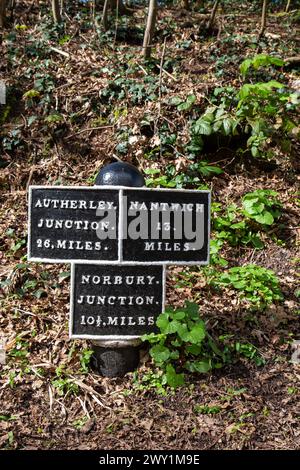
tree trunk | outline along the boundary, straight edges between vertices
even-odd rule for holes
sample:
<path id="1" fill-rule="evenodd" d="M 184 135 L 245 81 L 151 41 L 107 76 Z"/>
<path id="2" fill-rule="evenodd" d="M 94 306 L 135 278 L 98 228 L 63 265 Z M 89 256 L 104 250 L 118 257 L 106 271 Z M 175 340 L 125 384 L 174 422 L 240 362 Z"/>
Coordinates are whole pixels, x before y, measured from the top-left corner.
<path id="1" fill-rule="evenodd" d="M 111 5 L 111 0 L 105 0 L 103 8 L 102 19 L 102 24 L 104 31 L 107 31 L 109 26 L 108 23 L 108 12 L 109 8 Z"/>
<path id="2" fill-rule="evenodd" d="M 60 10 L 59 0 L 51 0 L 52 8 L 52 12 L 55 24 L 56 23 L 60 23 L 62 20 Z"/>
<path id="3" fill-rule="evenodd" d="M 109 4 L 111 5 L 111 9 L 112 11 L 116 10 L 116 9 L 118 5 L 118 13 L 120 16 L 123 15 L 129 14 L 132 12 L 124 5 L 123 0 L 109 0 Z"/>
<path id="4" fill-rule="evenodd" d="M 143 55 L 145 59 L 150 58 L 151 54 L 151 46 L 154 32 L 157 13 L 157 0 L 149 0 L 149 7 L 146 27 L 143 44 Z"/>
<path id="5" fill-rule="evenodd" d="M 263 0 L 262 12 L 261 21 L 261 26 L 260 30 L 258 34 L 258 41 L 263 36 L 265 29 L 266 25 L 267 9 L 267 0 Z"/>
<path id="6" fill-rule="evenodd" d="M 3 28 L 4 26 L 5 19 L 6 5 L 6 0 L 0 0 L 0 28 Z"/>
<path id="7" fill-rule="evenodd" d="M 182 8 L 187 9 L 185 10 L 189 10 L 190 5 L 189 4 L 189 0 L 182 0 Z"/>
<path id="8" fill-rule="evenodd" d="M 288 12 L 290 8 L 291 0 L 288 0 L 286 5 L 285 12 L 287 13 Z"/>
<path id="9" fill-rule="evenodd" d="M 207 28 L 209 31 L 212 27 L 214 23 L 218 6 L 220 2 L 220 0 L 216 0 L 213 6 L 213 7 L 207 26 Z"/>

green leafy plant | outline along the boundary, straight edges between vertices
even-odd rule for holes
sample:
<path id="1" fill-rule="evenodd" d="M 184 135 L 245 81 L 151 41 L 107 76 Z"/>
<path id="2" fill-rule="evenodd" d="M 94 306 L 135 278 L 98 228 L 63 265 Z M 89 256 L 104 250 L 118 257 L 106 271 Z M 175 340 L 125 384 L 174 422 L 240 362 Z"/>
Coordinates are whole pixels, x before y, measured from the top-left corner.
<path id="1" fill-rule="evenodd" d="M 249 71 L 250 67 L 257 71 L 260 67 L 276 66 L 281 67 L 284 65 L 284 61 L 281 58 L 272 56 L 265 54 L 259 54 L 250 59 L 245 59 L 240 66 L 240 71 L 243 77 L 245 77 Z"/>
<path id="2" fill-rule="evenodd" d="M 280 217 L 282 204 L 277 197 L 278 193 L 273 190 L 258 190 L 246 194 L 243 198 L 243 209 L 242 213 L 248 218 L 254 220 L 260 224 L 265 225 L 272 225 L 274 221 Z"/>
<path id="3" fill-rule="evenodd" d="M 152 333 L 142 337 L 143 341 L 148 341 L 152 345 L 150 349 L 150 354 L 156 366 L 163 371 L 161 378 L 162 382 L 173 388 L 177 388 L 185 383 L 185 371 L 200 373 L 206 373 L 222 365 L 222 353 L 207 332 L 204 321 L 199 316 L 199 307 L 193 303 L 187 302 L 184 308 L 174 309 L 169 309 L 159 316 L 156 323 L 161 333 Z"/>
<path id="4" fill-rule="evenodd" d="M 168 394 L 166 388 L 167 384 L 167 380 L 166 375 L 162 369 L 155 371 L 151 370 L 147 371 L 142 374 L 137 373 L 139 372 L 134 372 L 133 377 L 133 382 L 135 391 L 136 390 L 142 391 L 147 390 L 154 390 L 158 395 L 167 396 Z M 126 391 L 126 394 L 130 394 L 132 391 Z"/>
<path id="5" fill-rule="evenodd" d="M 253 344 L 247 343 L 235 342 L 235 352 L 244 357 L 254 361 L 257 366 L 265 365 L 265 361 L 263 357 L 259 354 L 258 350 Z"/>
<path id="6" fill-rule="evenodd" d="M 39 98 L 40 96 L 40 92 L 38 90 L 34 89 L 31 89 L 29 90 L 23 94 L 23 98 L 25 101 L 28 100 L 33 100 L 35 98 Z"/>
<path id="7" fill-rule="evenodd" d="M 239 100 L 236 110 L 236 115 L 243 127 L 245 133 L 251 132 L 251 136 L 248 138 L 247 145 L 250 150 L 253 157 L 273 157 L 272 150 L 268 151 L 269 145 L 272 141 L 281 145 L 284 151 L 289 149 L 289 140 L 292 133 L 296 136 L 300 133 L 293 114 L 299 103 L 299 96 L 295 93 L 290 92 L 286 90 L 284 85 L 276 81 L 272 80 L 266 83 L 246 84 L 240 89 L 238 96 Z"/>
<path id="8" fill-rule="evenodd" d="M 280 285 L 279 280 L 273 271 L 253 264 L 243 266 L 230 268 L 225 273 L 221 273 L 211 281 L 212 284 L 219 287 L 229 287 L 238 291 L 241 299 L 247 300 L 252 307 L 256 309 L 263 309 L 274 302 L 283 301 L 283 295 L 280 289 Z"/>
<path id="9" fill-rule="evenodd" d="M 210 405 L 195 405 L 194 410 L 196 413 L 201 414 L 217 414 L 220 412 L 222 408 L 220 406 L 216 405 L 208 406 Z"/>
<path id="10" fill-rule="evenodd" d="M 77 395 L 79 390 L 78 387 L 71 379 L 67 378 L 60 378 L 52 381 L 52 385 L 54 386 L 57 391 L 58 395 L 66 397 L 68 395 Z"/>
<path id="11" fill-rule="evenodd" d="M 133 79 L 120 76 L 109 82 L 107 86 L 101 93 L 101 97 L 103 102 L 107 102 L 111 104 L 116 100 L 119 102 L 125 99 L 130 101 L 134 105 L 140 104 L 144 103 L 148 101 L 155 101 L 157 98 L 157 84 L 152 76 L 148 76 L 144 78 L 144 83 L 140 83 Z"/>
<path id="12" fill-rule="evenodd" d="M 278 198 L 278 192 L 271 190 L 260 189 L 250 193 L 246 193 L 243 197 L 241 207 L 236 204 L 230 204 L 224 208 L 218 203 L 212 203 L 212 224 L 214 237 L 211 246 L 213 255 L 217 256 L 225 241 L 232 246 L 247 245 L 251 245 L 257 249 L 261 249 L 265 246 L 262 240 L 262 233 L 268 234 L 269 227 L 280 218 L 282 205 Z"/>
<path id="13" fill-rule="evenodd" d="M 252 344 L 248 342 L 242 342 L 242 340 L 236 341 L 233 340 L 233 335 L 221 335 L 219 338 L 220 343 L 224 343 L 223 352 L 228 362 L 234 360 L 234 358 L 238 359 L 243 358 L 254 362 L 256 366 L 261 366 L 265 364 L 265 359 L 261 355 L 257 347 Z M 226 390 L 228 395 L 223 399 L 228 401 L 234 396 L 244 393 L 247 389 L 243 388 L 238 390 L 230 389 Z"/>
<path id="14" fill-rule="evenodd" d="M 80 430 L 81 430 L 84 425 L 85 425 L 88 420 L 88 416 L 86 415 L 84 415 L 84 416 L 73 421 L 72 425 L 73 425 L 75 429 Z"/>
<path id="15" fill-rule="evenodd" d="M 260 237 L 258 228 L 256 227 L 250 226 L 247 220 L 243 215 L 240 208 L 235 204 L 229 204 L 224 210 L 220 203 L 214 203 L 212 207 L 213 213 L 212 221 L 213 231 L 215 237 L 215 241 L 213 245 L 213 254 L 217 254 L 222 247 L 225 241 L 229 243 L 230 246 L 251 245 L 258 249 L 262 249 L 264 245 Z"/>
<path id="16" fill-rule="evenodd" d="M 29 355 L 29 351 L 28 350 L 29 346 L 29 342 L 25 341 L 20 337 L 17 337 L 16 340 L 15 346 L 9 351 L 8 356 L 17 359 L 24 361 L 26 361 Z"/>
<path id="17" fill-rule="evenodd" d="M 85 373 L 87 373 L 89 370 L 89 366 L 91 358 L 93 354 L 93 350 L 87 349 L 88 348 L 84 349 L 83 349 L 80 354 L 80 358 L 81 370 Z"/>
<path id="18" fill-rule="evenodd" d="M 199 155 L 203 150 L 205 140 L 212 135 L 223 136 L 228 139 L 240 135 L 245 137 L 247 148 L 254 157 L 272 158 L 274 154 L 273 148 L 275 143 L 285 153 L 289 153 L 291 146 L 291 139 L 299 137 L 299 127 L 297 123 L 297 108 L 299 104 L 299 93 L 288 90 L 285 85 L 275 80 L 271 80 L 266 82 L 246 83 L 238 91 L 231 87 L 216 88 L 211 104 L 200 117 L 191 123 L 190 134 L 190 141 L 186 148 L 191 158 Z M 278 58 L 262 55 L 244 61 L 240 68 L 245 76 L 251 67 L 256 68 L 272 65 L 281 65 L 283 61 Z"/>
<path id="19" fill-rule="evenodd" d="M 4 421 L 6 422 L 13 421 L 17 419 L 18 419 L 17 416 L 12 415 L 8 414 L 0 414 L 0 421 Z"/>
<path id="20" fill-rule="evenodd" d="M 174 97 L 170 100 L 170 104 L 176 106 L 177 110 L 180 111 L 189 111 L 193 106 L 196 101 L 196 96 L 192 94 L 190 95 L 188 95 L 186 99 L 181 98 L 176 96 Z"/>
<path id="21" fill-rule="evenodd" d="M 150 187 L 158 187 L 160 186 L 169 188 L 176 187 L 176 188 L 193 187 L 200 189 L 201 181 L 213 175 L 222 173 L 222 169 L 216 166 L 210 164 L 206 161 L 199 161 L 201 162 L 190 163 L 184 172 L 177 172 L 174 165 L 168 165 L 166 168 L 166 175 L 161 175 L 160 169 L 146 169 L 145 173 L 151 177 L 146 179 L 146 185 Z"/>
<path id="22" fill-rule="evenodd" d="M 75 383 L 73 378 L 68 377 L 68 374 L 66 370 L 64 370 L 64 363 L 63 365 L 56 368 L 56 378 L 51 381 L 52 384 L 57 391 L 58 395 L 66 397 L 66 396 L 71 395 L 77 395 L 79 391 L 79 386 Z"/>

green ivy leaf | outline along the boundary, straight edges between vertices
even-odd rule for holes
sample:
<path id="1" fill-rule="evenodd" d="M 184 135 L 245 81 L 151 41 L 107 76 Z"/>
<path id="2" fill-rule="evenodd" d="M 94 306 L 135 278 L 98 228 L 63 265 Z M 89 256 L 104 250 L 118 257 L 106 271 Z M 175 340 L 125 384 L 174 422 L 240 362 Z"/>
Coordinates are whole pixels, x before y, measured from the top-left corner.
<path id="1" fill-rule="evenodd" d="M 195 123 L 194 127 L 194 131 L 196 134 L 205 135 L 211 135 L 212 131 L 212 129 L 209 123 L 206 121 L 200 118 Z"/>
<path id="2" fill-rule="evenodd" d="M 201 373 L 206 373 L 211 370 L 211 365 L 210 361 L 206 360 L 208 361 L 196 361 L 193 363 L 194 369 L 194 371 Z"/>
<path id="3" fill-rule="evenodd" d="M 170 104 L 176 106 L 180 105 L 183 101 L 183 99 L 177 96 L 175 96 L 170 99 Z"/>
<path id="4" fill-rule="evenodd" d="M 194 95 L 190 95 L 185 102 L 182 103 L 177 106 L 177 109 L 180 111 L 186 111 L 190 109 L 193 105 L 196 100 L 196 96 Z"/>
<path id="5" fill-rule="evenodd" d="M 232 120 L 229 118 L 225 118 L 223 121 L 223 127 L 225 135 L 230 135 L 232 127 Z"/>

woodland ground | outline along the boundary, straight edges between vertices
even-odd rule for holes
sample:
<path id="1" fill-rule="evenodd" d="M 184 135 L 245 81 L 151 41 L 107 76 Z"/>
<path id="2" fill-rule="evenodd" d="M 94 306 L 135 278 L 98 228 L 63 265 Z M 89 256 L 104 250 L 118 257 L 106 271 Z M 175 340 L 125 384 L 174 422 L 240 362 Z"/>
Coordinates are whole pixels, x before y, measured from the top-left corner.
<path id="1" fill-rule="evenodd" d="M 228 6 L 220 13 L 215 36 L 205 38 L 200 35 L 197 14 L 181 13 L 176 9 L 160 10 L 152 63 L 145 65 L 140 57 L 140 43 L 144 12 L 140 10 L 122 24 L 117 36 L 114 29 L 104 39 L 89 23 L 89 8 L 81 22 L 75 15 L 67 17 L 66 30 L 59 37 L 44 17 L 40 20 L 38 7 L 29 1 L 17 3 L 15 16 L 18 25 L 27 25 L 26 29 L 9 25 L 2 35 L 1 74 L 11 91 L 11 108 L 6 119 L 2 120 L 1 137 L 10 139 L 2 148 L 1 187 L 1 268 L 0 335 L 6 344 L 7 364 L 0 368 L 0 449 L 300 449 L 299 407 L 300 365 L 290 363 L 292 340 L 299 338 L 299 307 L 296 296 L 299 264 L 299 208 L 297 196 L 299 177 L 296 161 L 280 155 L 271 164 L 238 154 L 235 146 L 207 149 L 203 158 L 224 172 L 184 186 L 196 187 L 203 183 L 212 189 L 212 199 L 223 204 L 238 203 L 245 193 L 261 188 L 276 190 L 283 205 L 282 219 L 273 233 L 265 233 L 265 247 L 259 251 L 248 245 L 233 247 L 225 245 L 222 254 L 231 267 L 251 263 L 272 269 L 279 277 L 284 300 L 252 315 L 238 299 L 235 290 L 218 291 L 207 284 L 207 279 L 198 268 L 169 268 L 167 300 L 170 305 L 179 306 L 186 300 L 197 302 L 212 336 L 231 335 L 234 340 L 255 345 L 265 364 L 258 366 L 252 359 L 242 358 L 210 374 L 190 375 L 187 386 L 161 397 L 153 390 L 140 389 L 132 373 L 120 379 L 101 378 L 87 368 L 88 343 L 68 339 L 69 265 L 49 265 L 26 262 L 27 208 L 27 189 L 30 184 L 92 185 L 97 171 L 115 155 L 138 166 L 142 171 L 155 168 L 163 174 L 170 163 L 177 173 L 185 173 L 188 161 L 176 145 L 162 150 L 157 130 L 165 126 L 183 142 L 187 139 L 187 116 L 168 107 L 165 100 L 175 96 L 187 97 L 192 91 L 200 108 L 205 109 L 206 99 L 215 87 L 240 85 L 238 66 L 244 58 L 255 54 L 259 15 L 253 6 L 249 11 Z M 299 54 L 299 26 L 287 16 L 278 16 L 275 12 L 268 20 L 267 34 L 260 44 L 261 51 L 285 57 Z M 110 87 L 106 100 L 100 100 L 99 94 L 117 74 L 137 85 L 147 84 L 156 92 L 161 80 L 160 100 L 150 101 L 143 94 L 152 91 L 132 88 L 128 95 Z M 33 97 L 30 104 L 21 96 L 33 87 L 34 80 L 40 80 L 40 96 Z M 297 79 L 297 71 L 288 69 L 281 72 L 286 83 Z M 145 354 L 139 375 L 148 374 L 151 363 Z M 168 37 L 162 64 L 168 73 L 159 74 L 164 38 Z M 153 126 L 141 123 L 146 115 L 154 117 Z M 61 50 L 68 56 L 50 50 L 50 45 Z M 207 414 L 199 405 L 207 405 Z"/>

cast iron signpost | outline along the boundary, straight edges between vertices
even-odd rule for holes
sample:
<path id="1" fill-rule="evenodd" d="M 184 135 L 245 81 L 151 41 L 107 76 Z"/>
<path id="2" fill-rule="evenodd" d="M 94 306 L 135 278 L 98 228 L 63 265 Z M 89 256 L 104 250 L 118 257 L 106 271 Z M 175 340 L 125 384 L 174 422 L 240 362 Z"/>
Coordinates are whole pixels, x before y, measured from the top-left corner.
<path id="1" fill-rule="evenodd" d="M 29 187 L 29 217 L 28 260 L 59 263 L 71 262 L 71 288 L 70 337 L 96 340 L 99 348 L 124 346 L 112 362 L 123 360 L 132 345 L 137 344 L 141 335 L 155 330 L 156 317 L 164 310 L 165 282 L 165 266 L 171 264 L 207 264 L 209 260 L 210 191 L 151 189 L 140 187 L 144 182 L 142 175 L 132 165 L 118 162 L 107 166 L 100 172 L 96 181 L 99 186 L 89 187 L 33 186 Z M 111 363 L 113 349 L 109 349 L 109 360 Z M 130 370 L 130 366 L 123 365 L 123 372 Z M 107 375 L 114 375 L 113 370 L 107 371 L 104 366 Z M 115 372 L 118 376 L 118 368 L 116 363 Z"/>
<path id="2" fill-rule="evenodd" d="M 129 263 L 135 264 L 207 264 L 209 255 L 209 191 L 152 189 L 141 188 L 129 189 L 117 187 L 42 187 L 31 186 L 29 192 L 30 221 L 29 228 L 29 243 L 28 258 L 32 261 L 57 262 L 75 262 L 111 264 Z"/>
<path id="3" fill-rule="evenodd" d="M 70 337 L 104 340 L 112 340 L 119 338 L 125 340 L 138 339 L 141 335 L 155 331 L 155 322 L 157 315 L 163 311 L 165 286 L 164 277 L 164 266 L 142 266 L 124 265 L 118 266 L 110 265 L 104 266 L 85 264 L 72 264 L 71 285 Z"/>
<path id="4" fill-rule="evenodd" d="M 56 187 L 42 186 L 42 187 L 29 187 L 29 225 L 28 258 L 33 261 L 55 262 L 88 261 L 94 262 L 102 261 L 107 262 L 118 261 L 118 225 L 112 226 L 114 237 L 106 237 L 104 244 L 98 235 L 103 235 L 107 232 L 104 214 L 117 221 L 119 217 L 119 191 L 113 190 L 78 187 Z"/>

